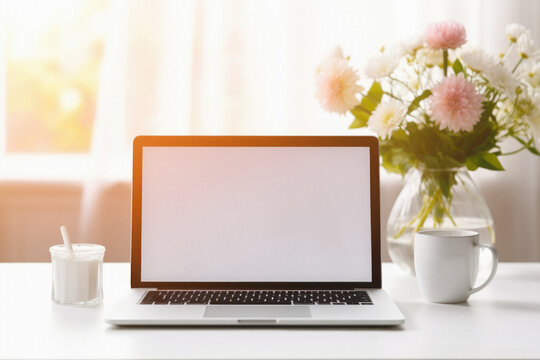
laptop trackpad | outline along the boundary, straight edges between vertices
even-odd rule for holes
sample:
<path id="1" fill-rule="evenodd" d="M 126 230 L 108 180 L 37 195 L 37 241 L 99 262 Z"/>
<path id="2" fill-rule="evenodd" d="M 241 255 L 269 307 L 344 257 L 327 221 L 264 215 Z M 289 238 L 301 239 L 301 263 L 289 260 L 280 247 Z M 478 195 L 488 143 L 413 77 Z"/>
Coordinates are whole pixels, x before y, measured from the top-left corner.
<path id="1" fill-rule="evenodd" d="M 206 309 L 204 317 L 233 318 L 302 318 L 311 317 L 311 313 L 308 306 L 267 305 L 220 305 L 214 306 L 208 305 Z"/>

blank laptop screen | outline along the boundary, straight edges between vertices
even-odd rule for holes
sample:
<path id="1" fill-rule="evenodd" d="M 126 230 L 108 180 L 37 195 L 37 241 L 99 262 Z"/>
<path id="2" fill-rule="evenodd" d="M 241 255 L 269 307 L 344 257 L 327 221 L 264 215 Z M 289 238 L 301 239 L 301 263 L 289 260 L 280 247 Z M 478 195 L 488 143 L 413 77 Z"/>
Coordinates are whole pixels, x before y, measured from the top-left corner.
<path id="1" fill-rule="evenodd" d="M 150 146 L 142 149 L 141 281 L 202 282 L 372 282 L 369 147 L 204 147 Z"/>

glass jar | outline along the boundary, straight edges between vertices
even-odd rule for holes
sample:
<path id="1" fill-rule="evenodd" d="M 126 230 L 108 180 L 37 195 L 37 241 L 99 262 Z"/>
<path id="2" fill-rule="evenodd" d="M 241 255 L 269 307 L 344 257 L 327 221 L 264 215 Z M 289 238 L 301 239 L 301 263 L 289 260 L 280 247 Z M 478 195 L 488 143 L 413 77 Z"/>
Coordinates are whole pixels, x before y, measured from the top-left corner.
<path id="1" fill-rule="evenodd" d="M 439 169 L 419 168 L 421 169 L 412 168 L 405 178 L 405 185 L 395 201 L 387 223 L 387 242 L 390 259 L 408 273 L 414 275 L 414 233 L 419 230 L 434 229 L 463 229 L 477 231 L 480 235 L 480 242 L 493 244 L 495 240 L 495 234 L 493 220 L 488 207 L 466 168 Z M 480 255 L 480 267 L 488 266 Z"/>
<path id="2" fill-rule="evenodd" d="M 49 250 L 51 254 L 52 268 L 52 286 L 51 297 L 53 301 L 59 304 L 72 305 L 96 305 L 101 303 L 103 299 L 103 287 L 102 282 L 103 262 L 105 247 L 95 244 L 76 243 L 72 245 L 72 252 L 62 244 L 53 246 Z"/>

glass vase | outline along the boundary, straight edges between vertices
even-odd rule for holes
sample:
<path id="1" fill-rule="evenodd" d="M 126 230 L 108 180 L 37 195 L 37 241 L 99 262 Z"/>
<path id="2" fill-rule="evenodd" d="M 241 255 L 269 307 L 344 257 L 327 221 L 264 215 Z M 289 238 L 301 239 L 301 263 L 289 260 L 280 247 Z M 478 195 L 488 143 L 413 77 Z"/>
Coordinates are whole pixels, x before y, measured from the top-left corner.
<path id="1" fill-rule="evenodd" d="M 442 169 L 412 168 L 405 178 L 405 185 L 395 201 L 387 223 L 387 241 L 390 258 L 406 272 L 415 276 L 414 263 L 414 233 L 419 230 L 430 229 L 465 229 L 479 232 L 481 243 L 495 243 L 495 234 L 493 220 L 486 202 L 478 190 L 468 171 L 464 168 Z M 486 266 L 480 257 L 480 267 Z"/>

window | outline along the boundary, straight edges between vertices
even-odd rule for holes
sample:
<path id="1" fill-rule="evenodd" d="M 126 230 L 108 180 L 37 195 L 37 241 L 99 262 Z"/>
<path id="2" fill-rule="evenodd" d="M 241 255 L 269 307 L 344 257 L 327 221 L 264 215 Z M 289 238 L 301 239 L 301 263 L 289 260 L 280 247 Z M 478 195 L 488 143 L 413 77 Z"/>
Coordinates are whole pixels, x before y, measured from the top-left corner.
<path id="1" fill-rule="evenodd" d="M 11 154 L 79 154 L 88 152 L 89 148 L 96 105 L 100 61 L 102 57 L 105 34 L 107 0 L 73 0 L 67 1 L 57 0 L 39 1 L 21 0 L 4 2 L 5 30 L 5 130 L 5 142 L 3 150 L 7 158 Z"/>

